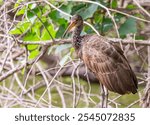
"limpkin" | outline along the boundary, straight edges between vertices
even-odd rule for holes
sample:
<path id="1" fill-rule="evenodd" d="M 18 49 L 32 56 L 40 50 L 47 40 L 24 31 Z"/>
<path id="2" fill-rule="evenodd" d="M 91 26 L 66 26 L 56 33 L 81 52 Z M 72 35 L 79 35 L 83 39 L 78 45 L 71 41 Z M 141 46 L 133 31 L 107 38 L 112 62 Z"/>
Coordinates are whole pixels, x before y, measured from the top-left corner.
<path id="1" fill-rule="evenodd" d="M 105 38 L 105 37 L 97 35 L 98 34 L 84 35 L 82 36 L 80 35 L 83 28 L 83 20 L 81 16 L 79 15 L 74 15 L 71 19 L 70 23 L 64 34 L 64 35 L 72 30 L 73 34 L 73 38 L 72 43 L 78 56 L 84 63 L 88 68 L 89 70 L 93 72 L 101 84 L 103 85 L 109 90 L 122 95 L 127 93 L 131 93 L 135 94 L 137 91 L 138 87 L 138 83 L 137 79 L 128 62 L 122 50 L 119 46 Z"/>

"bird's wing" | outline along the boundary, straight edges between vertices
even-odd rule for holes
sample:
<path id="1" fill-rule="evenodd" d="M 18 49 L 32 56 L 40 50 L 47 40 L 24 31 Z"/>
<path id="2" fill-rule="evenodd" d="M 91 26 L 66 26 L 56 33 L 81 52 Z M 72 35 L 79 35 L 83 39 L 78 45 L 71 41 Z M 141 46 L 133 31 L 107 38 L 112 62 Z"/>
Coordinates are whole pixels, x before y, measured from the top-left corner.
<path id="1" fill-rule="evenodd" d="M 98 35 L 93 35 L 86 39 L 83 44 L 81 50 L 82 55 L 81 57 L 84 62 L 89 69 L 93 72 L 102 84 L 103 84 L 110 90 L 118 93 L 121 94 L 130 93 L 128 92 L 136 93 L 137 91 L 137 81 L 136 77 L 131 68 L 128 62 L 123 54 L 123 51 L 117 46 L 109 43 L 108 40 L 102 37 L 96 36 Z"/>

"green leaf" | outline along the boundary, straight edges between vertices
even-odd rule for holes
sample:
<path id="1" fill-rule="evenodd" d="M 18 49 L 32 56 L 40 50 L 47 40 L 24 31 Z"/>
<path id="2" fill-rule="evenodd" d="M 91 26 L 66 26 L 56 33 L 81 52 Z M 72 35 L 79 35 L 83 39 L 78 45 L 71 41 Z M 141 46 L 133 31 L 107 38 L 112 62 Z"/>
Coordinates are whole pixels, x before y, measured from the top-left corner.
<path id="1" fill-rule="evenodd" d="M 17 0 L 15 3 L 14 8 L 17 8 L 21 3 L 22 2 L 25 0 Z"/>
<path id="2" fill-rule="evenodd" d="M 62 37 L 66 29 L 66 25 L 64 24 L 62 25 L 60 25 L 58 31 L 57 29 L 56 38 L 58 38 Z"/>
<path id="3" fill-rule="evenodd" d="M 86 8 L 86 4 L 78 4 L 74 6 L 73 5 L 72 11 L 72 15 L 73 15 L 80 12 L 85 6 Z"/>
<path id="4" fill-rule="evenodd" d="M 27 13 L 27 20 L 28 20 L 33 24 L 35 20 L 37 17 L 36 15 L 29 11 Z"/>
<path id="5" fill-rule="evenodd" d="M 52 11 L 49 15 L 50 19 L 56 22 L 61 18 L 60 13 L 57 11 L 56 10 Z"/>
<path id="6" fill-rule="evenodd" d="M 97 9 L 98 7 L 98 5 L 92 4 L 89 5 L 81 10 L 79 14 L 83 17 L 83 19 L 91 18 Z"/>
<path id="7" fill-rule="evenodd" d="M 56 32 L 54 29 L 54 26 L 51 24 L 49 24 L 48 28 L 47 26 L 48 31 L 44 28 L 42 32 L 41 40 L 50 40 L 51 39 L 50 35 L 51 34 L 53 38 L 55 38 Z M 49 30 L 50 34 L 48 33 Z"/>
<path id="8" fill-rule="evenodd" d="M 31 4 L 28 6 L 28 10 L 26 16 L 27 20 L 30 20 L 32 23 L 33 24 L 35 20 L 35 19 L 40 18 L 42 20 L 43 19 L 42 14 L 42 9 L 45 7 L 41 6 L 37 6 L 36 4 Z"/>
<path id="9" fill-rule="evenodd" d="M 135 39 L 138 40 L 145 40 L 145 37 L 143 36 L 136 36 Z"/>
<path id="10" fill-rule="evenodd" d="M 60 9 L 69 14 L 71 13 L 72 8 L 73 4 L 72 3 L 68 3 L 67 5 L 60 6 L 62 7 Z M 60 16 L 65 19 L 68 20 L 70 19 L 70 17 L 65 15 L 61 13 L 60 12 Z"/>
<path id="11" fill-rule="evenodd" d="M 35 15 L 30 18 L 29 19 L 32 24 L 34 24 L 34 23 L 37 18 L 37 16 Z"/>
<path id="12" fill-rule="evenodd" d="M 116 9 L 118 6 L 117 0 L 112 0 L 111 7 L 114 9 Z"/>
<path id="13" fill-rule="evenodd" d="M 134 18 L 129 18 L 120 26 L 119 30 L 120 36 L 124 36 L 130 33 L 136 33 L 137 32 L 136 21 Z"/>
<path id="14" fill-rule="evenodd" d="M 22 31 L 19 29 L 15 27 L 14 29 L 13 27 L 12 31 L 11 29 L 9 33 L 13 35 L 17 35 L 15 34 L 19 35 L 22 34 Z"/>
<path id="15" fill-rule="evenodd" d="M 3 3 L 3 0 L 0 0 L 0 5 L 4 4 Z"/>
<path id="16" fill-rule="evenodd" d="M 58 23 L 60 25 L 67 25 L 67 23 L 66 19 L 63 19 L 65 18 L 61 16 L 59 12 L 55 10 L 56 11 L 52 11 L 49 15 L 50 19 L 55 23 Z"/>
<path id="17" fill-rule="evenodd" d="M 33 24 L 32 26 L 28 32 L 26 33 L 24 37 L 23 36 L 24 41 L 36 41 L 41 40 L 41 32 L 40 32 L 42 24 L 39 20 L 37 23 L 36 21 L 34 26 Z"/>
<path id="18" fill-rule="evenodd" d="M 38 45 L 28 45 L 27 48 L 29 51 L 32 51 L 37 49 L 38 47 Z"/>
<path id="19" fill-rule="evenodd" d="M 102 26 L 103 24 L 102 29 L 103 30 L 101 31 L 106 32 L 112 28 L 113 26 L 112 20 L 109 18 L 104 18 L 103 22 Z"/>
<path id="20" fill-rule="evenodd" d="M 36 41 L 40 40 L 39 36 L 34 32 L 31 31 L 27 32 L 27 33 L 23 38 L 24 41 Z"/>
<path id="21" fill-rule="evenodd" d="M 68 24 L 67 20 L 65 20 L 65 19 L 61 17 L 60 13 L 57 12 L 59 11 L 52 11 L 49 15 L 51 21 L 52 19 L 53 23 L 54 24 L 59 26 L 58 30 L 57 28 L 56 38 L 58 38 L 62 37 L 63 33 L 64 33 L 66 28 Z"/>
<path id="22" fill-rule="evenodd" d="M 17 16 L 22 15 L 24 14 L 26 10 L 26 6 L 22 7 L 20 10 L 19 9 L 16 13 Z"/>
<path id="23" fill-rule="evenodd" d="M 99 23 L 101 23 L 103 19 L 103 15 L 101 14 L 98 13 L 100 12 L 96 12 L 94 15 L 94 19 L 95 23 L 99 25 Z"/>
<path id="24" fill-rule="evenodd" d="M 34 35 L 38 36 L 35 38 L 39 38 L 37 39 L 41 40 L 41 35 L 40 31 L 42 26 L 42 23 L 40 22 L 36 22 L 34 26 L 32 27 L 32 31 L 34 34 Z"/>
<path id="25" fill-rule="evenodd" d="M 93 31 L 89 26 L 85 25 L 84 27 L 84 31 L 89 34 L 93 33 Z M 83 32 L 82 31 L 82 33 L 83 33 Z"/>
<path id="26" fill-rule="evenodd" d="M 129 5 L 128 4 L 126 8 L 130 10 L 136 9 L 138 7 L 136 5 L 130 4 Z"/>
<path id="27" fill-rule="evenodd" d="M 38 56 L 36 55 L 39 55 L 39 50 L 37 49 L 35 50 L 30 52 L 29 59 L 32 59 Z"/>
<path id="28" fill-rule="evenodd" d="M 71 47 L 73 45 L 69 44 L 65 44 L 57 46 L 56 51 L 55 49 L 55 54 L 57 54 L 64 50 L 65 50 Z"/>
<path id="29" fill-rule="evenodd" d="M 32 9 L 36 8 L 37 5 L 34 3 L 32 4 L 30 4 L 30 9 Z"/>
<path id="30" fill-rule="evenodd" d="M 116 13 L 114 17 L 116 22 L 120 22 L 123 17 L 126 17 L 122 14 L 117 13 L 117 15 Z"/>
<path id="31" fill-rule="evenodd" d="M 29 27 L 30 29 L 31 23 L 29 22 L 20 22 L 20 24 L 19 22 L 15 28 L 14 28 L 8 33 L 13 34 L 15 35 L 16 34 L 21 34 L 27 31 L 28 29 Z"/>

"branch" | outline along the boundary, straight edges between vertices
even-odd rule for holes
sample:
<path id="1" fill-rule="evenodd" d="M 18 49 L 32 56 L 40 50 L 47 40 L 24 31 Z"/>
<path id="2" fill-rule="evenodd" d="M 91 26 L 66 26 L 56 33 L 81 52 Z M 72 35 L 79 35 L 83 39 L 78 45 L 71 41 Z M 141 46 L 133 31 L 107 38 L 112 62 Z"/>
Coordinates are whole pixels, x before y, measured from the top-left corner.
<path id="1" fill-rule="evenodd" d="M 27 45 L 39 45 L 48 46 L 52 46 L 58 44 L 56 45 L 63 44 L 67 44 L 71 43 L 72 39 L 56 39 L 53 41 L 54 40 L 40 41 L 35 41 L 37 42 L 31 41 L 25 41 L 17 40 L 18 42 L 18 44 Z"/>
<path id="2" fill-rule="evenodd" d="M 148 80 L 145 90 L 144 95 L 142 99 L 142 107 L 146 108 L 150 108 L 150 47 L 148 47 Z"/>
<path id="3" fill-rule="evenodd" d="M 74 73 L 75 76 L 77 77 L 78 76 L 82 79 L 86 81 L 87 81 L 87 75 L 89 80 L 91 83 L 99 83 L 98 80 L 93 73 L 88 70 L 89 71 L 86 71 L 85 66 L 83 63 L 82 66 L 81 64 L 78 68 L 78 72 L 77 69 Z M 74 67 L 70 66 L 65 66 L 67 67 L 63 67 L 63 68 L 58 74 L 58 76 L 71 76 L 74 69 Z M 49 72 L 53 77 L 55 75 L 57 71 L 55 70 L 57 69 L 52 69 L 54 70 L 50 70 Z"/>
<path id="4" fill-rule="evenodd" d="M 129 39 L 125 39 L 111 38 L 107 38 L 111 41 L 114 42 L 118 43 L 117 42 L 121 41 L 122 44 L 134 44 L 146 46 L 150 46 L 150 39 L 148 40 L 137 40 Z"/>
<path id="5" fill-rule="evenodd" d="M 44 41 L 35 41 L 37 42 L 29 41 L 20 41 L 18 40 L 19 45 L 20 44 L 27 45 L 41 45 L 48 46 L 57 45 L 64 44 L 68 44 L 72 42 L 72 39 L 68 38 L 70 39 L 55 39 L 55 41 L 54 42 L 50 40 Z M 111 42 L 119 43 L 120 42 L 123 44 L 134 44 L 146 46 L 150 46 L 150 40 L 140 40 L 126 39 L 112 38 L 108 38 L 110 41 Z"/>
<path id="6" fill-rule="evenodd" d="M 137 1 L 138 0 L 133 0 L 136 5 L 148 16 L 150 17 L 150 13 L 143 8 Z"/>
<path id="7" fill-rule="evenodd" d="M 41 2 L 45 1 L 44 2 L 49 5 L 56 10 L 61 13 L 69 17 L 71 17 L 73 16 L 69 14 L 64 11 L 63 11 L 55 6 L 53 4 L 46 0 L 44 0 Z M 84 24 L 85 24 L 91 27 L 96 34 L 100 35 L 98 31 L 89 23 L 85 21 L 84 20 Z M 57 0 L 60 2 L 63 2 L 59 0 Z"/>
<path id="8" fill-rule="evenodd" d="M 43 47 L 40 54 L 33 60 L 27 62 L 17 67 L 16 67 L 13 69 L 4 74 L 5 75 L 0 76 L 0 82 L 7 78 L 13 74 L 21 70 L 28 65 L 32 65 L 33 64 L 42 58 L 45 53 L 47 50 L 48 46 L 44 47 Z"/>
<path id="9" fill-rule="evenodd" d="M 17 40 L 18 43 L 24 45 L 43 45 L 44 49 L 45 48 L 42 52 L 41 50 L 41 53 L 35 60 L 27 62 L 27 65 L 31 65 L 41 59 L 41 58 L 44 54 L 46 51 L 48 47 L 55 45 L 64 44 L 68 44 L 72 42 L 72 39 L 57 39 L 54 41 L 50 40 L 46 41 L 35 41 L 37 42 L 29 41 L 23 41 Z M 150 46 L 150 40 L 133 40 L 125 39 L 111 38 L 107 38 L 111 41 L 109 42 L 114 42 L 119 43 L 120 41 L 124 44 L 136 44 L 146 46 Z M 26 63 L 13 69 L 6 73 L 0 77 L 0 82 L 16 72 L 20 71 L 22 69 L 26 66 Z"/>
<path id="10" fill-rule="evenodd" d="M 61 76 L 62 77 L 66 77 L 66 76 L 70 77 L 71 76 L 73 71 L 75 70 L 74 75 L 76 77 L 78 76 L 82 79 L 86 81 L 88 81 L 89 79 L 90 83 L 95 83 L 99 84 L 99 81 L 98 80 L 93 73 L 88 70 L 85 69 L 85 65 L 83 64 L 82 64 L 78 67 L 78 71 L 74 69 L 75 68 L 69 65 L 71 64 L 69 64 L 67 65 L 61 69 L 61 70 L 58 74 L 56 68 L 52 69 L 49 71 L 48 72 L 50 75 L 54 77 L 57 72 L 57 77 Z M 43 86 L 46 86 L 45 81 L 44 83 L 43 81 L 39 83 L 30 88 L 24 93 L 22 94 L 25 94 L 31 92 L 33 90 L 35 91 L 39 88 Z M 41 72 L 39 71 L 35 73 L 37 74 L 35 75 L 41 75 Z M 51 59 L 48 59 L 50 60 L 46 60 L 49 61 L 45 63 L 51 62 L 50 61 Z M 60 67 L 57 68 L 60 69 Z M 88 79 L 87 77 L 88 75 Z"/>

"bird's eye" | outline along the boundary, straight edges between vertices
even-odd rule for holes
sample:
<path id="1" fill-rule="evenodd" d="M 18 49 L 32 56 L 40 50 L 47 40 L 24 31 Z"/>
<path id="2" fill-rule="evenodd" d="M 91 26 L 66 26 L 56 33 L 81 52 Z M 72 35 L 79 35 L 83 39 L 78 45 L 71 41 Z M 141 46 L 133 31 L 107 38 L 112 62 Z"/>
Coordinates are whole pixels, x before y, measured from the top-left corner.
<path id="1" fill-rule="evenodd" d="M 77 24 L 77 20 L 75 20 L 74 23 Z"/>

